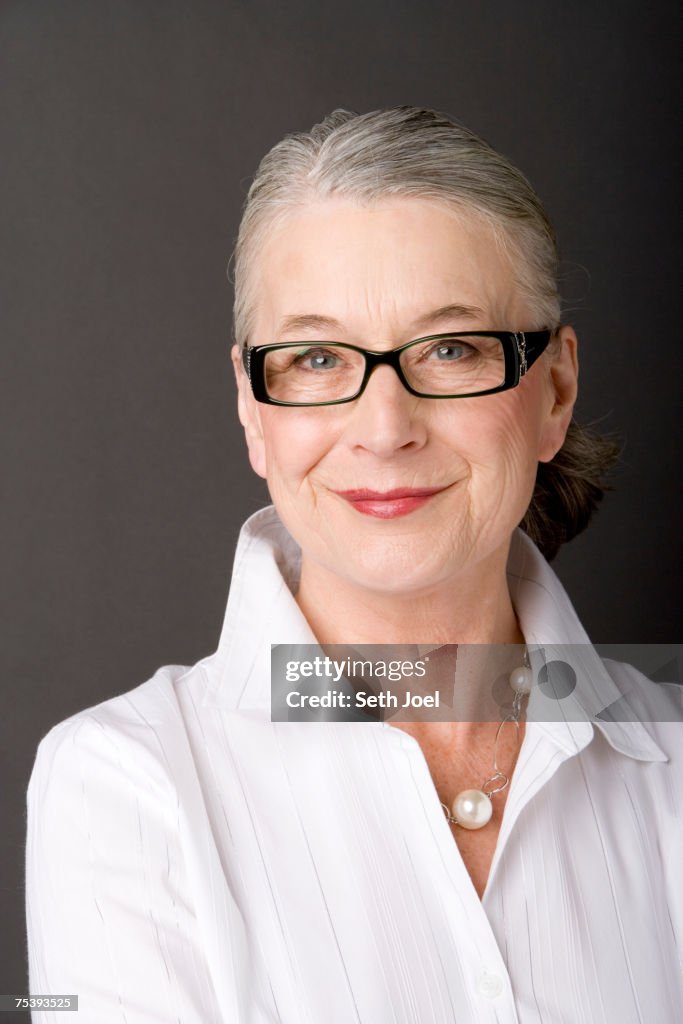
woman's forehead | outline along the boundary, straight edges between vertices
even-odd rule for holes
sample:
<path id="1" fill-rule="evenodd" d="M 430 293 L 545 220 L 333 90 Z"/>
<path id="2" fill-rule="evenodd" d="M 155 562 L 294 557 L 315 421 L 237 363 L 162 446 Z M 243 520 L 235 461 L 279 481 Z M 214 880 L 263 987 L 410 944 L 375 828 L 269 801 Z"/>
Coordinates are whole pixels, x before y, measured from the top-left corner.
<path id="1" fill-rule="evenodd" d="M 257 317 L 271 333 L 319 331 L 328 326 L 337 330 L 391 326 L 399 330 L 432 330 L 432 324 L 441 327 L 507 326 L 499 318 L 511 316 L 518 301 L 511 263 L 491 227 L 479 217 L 424 200 L 395 198 L 368 206 L 335 199 L 314 203 L 290 211 L 267 235 L 258 257 Z"/>

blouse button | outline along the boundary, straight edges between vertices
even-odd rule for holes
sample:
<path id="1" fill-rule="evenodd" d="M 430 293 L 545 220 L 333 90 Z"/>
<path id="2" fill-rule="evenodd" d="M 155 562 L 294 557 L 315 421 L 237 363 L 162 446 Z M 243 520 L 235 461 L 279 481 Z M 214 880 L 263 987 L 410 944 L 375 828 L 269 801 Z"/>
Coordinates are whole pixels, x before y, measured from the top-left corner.
<path id="1" fill-rule="evenodd" d="M 479 972 L 477 976 L 476 985 L 477 991 L 482 995 L 488 998 L 493 999 L 500 995 L 504 988 L 504 983 L 501 977 L 484 967 Z"/>

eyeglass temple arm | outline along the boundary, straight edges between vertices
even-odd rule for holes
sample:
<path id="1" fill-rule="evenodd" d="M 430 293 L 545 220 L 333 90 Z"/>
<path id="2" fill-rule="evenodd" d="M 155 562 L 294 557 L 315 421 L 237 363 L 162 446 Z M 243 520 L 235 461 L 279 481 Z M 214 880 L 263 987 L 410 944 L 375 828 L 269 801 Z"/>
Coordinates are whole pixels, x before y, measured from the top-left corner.
<path id="1" fill-rule="evenodd" d="M 556 332 L 549 330 L 529 332 L 518 332 L 515 336 L 517 340 L 518 349 L 520 360 L 520 369 L 522 377 L 526 373 L 546 348 L 548 345 L 552 336 Z"/>

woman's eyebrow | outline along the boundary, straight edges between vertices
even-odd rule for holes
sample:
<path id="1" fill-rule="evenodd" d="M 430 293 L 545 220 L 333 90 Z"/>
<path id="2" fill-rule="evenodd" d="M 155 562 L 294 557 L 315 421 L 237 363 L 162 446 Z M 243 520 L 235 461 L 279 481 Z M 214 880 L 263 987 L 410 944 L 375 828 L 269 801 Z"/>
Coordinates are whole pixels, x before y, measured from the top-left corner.
<path id="1" fill-rule="evenodd" d="M 436 325 L 455 320 L 477 320 L 484 316 L 483 310 L 478 307 L 455 303 L 451 303 L 440 307 L 420 317 L 412 325 L 415 330 L 419 331 L 431 325 Z M 343 324 L 335 318 L 313 313 L 303 313 L 284 316 L 280 321 L 278 334 L 290 331 L 315 330 L 330 331 L 343 330 Z"/>
<path id="2" fill-rule="evenodd" d="M 453 303 L 438 308 L 424 315 L 414 322 L 413 326 L 416 331 L 420 331 L 430 326 L 443 325 L 454 320 L 480 320 L 485 314 L 481 308 L 457 303 Z"/>
<path id="3" fill-rule="evenodd" d="M 338 330 L 343 329 L 343 325 L 336 319 L 318 314 L 311 313 L 295 314 L 285 316 L 280 321 L 278 333 L 283 333 L 289 331 L 298 331 L 310 329 L 315 330 Z"/>

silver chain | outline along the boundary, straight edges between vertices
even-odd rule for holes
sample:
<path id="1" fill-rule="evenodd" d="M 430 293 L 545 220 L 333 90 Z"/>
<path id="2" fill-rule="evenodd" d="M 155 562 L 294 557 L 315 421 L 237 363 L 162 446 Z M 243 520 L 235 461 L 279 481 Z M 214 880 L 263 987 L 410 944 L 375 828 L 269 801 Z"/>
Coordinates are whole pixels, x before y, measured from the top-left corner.
<path id="1" fill-rule="evenodd" d="M 510 712 L 500 721 L 494 741 L 493 764 L 493 774 L 484 781 L 480 788 L 489 798 L 494 794 L 500 792 L 506 788 L 510 781 L 510 777 L 500 770 L 497 763 L 498 744 L 500 735 L 504 725 L 508 723 L 514 724 L 519 738 L 520 719 L 523 701 L 526 694 L 515 690 Z M 442 807 L 449 823 L 459 824 L 458 820 L 452 815 L 450 809 L 442 802 Z M 530 659 L 526 648 L 523 663 L 525 667 L 530 668 Z M 486 788 L 493 785 L 494 788 Z"/>

